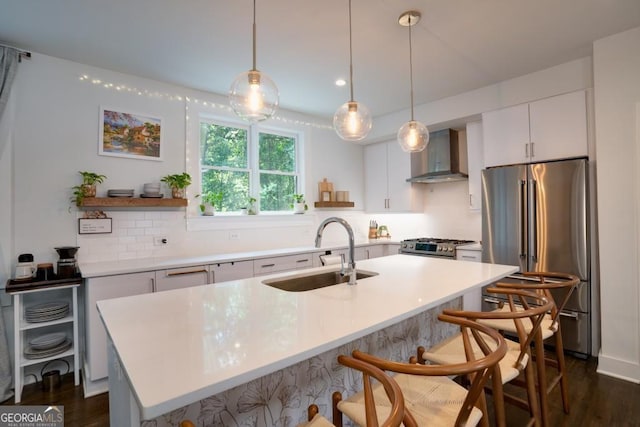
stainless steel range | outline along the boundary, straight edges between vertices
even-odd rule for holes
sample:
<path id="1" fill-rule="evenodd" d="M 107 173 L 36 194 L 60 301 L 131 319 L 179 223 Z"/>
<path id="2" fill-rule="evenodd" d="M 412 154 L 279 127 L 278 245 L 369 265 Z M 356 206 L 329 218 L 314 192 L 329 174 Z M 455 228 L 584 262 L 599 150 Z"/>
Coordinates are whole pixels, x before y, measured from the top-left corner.
<path id="1" fill-rule="evenodd" d="M 436 238 L 416 238 L 414 239 L 408 239 L 401 241 L 400 253 L 423 256 L 440 257 L 455 259 L 456 255 L 456 247 L 465 244 L 474 243 L 474 241 Z"/>

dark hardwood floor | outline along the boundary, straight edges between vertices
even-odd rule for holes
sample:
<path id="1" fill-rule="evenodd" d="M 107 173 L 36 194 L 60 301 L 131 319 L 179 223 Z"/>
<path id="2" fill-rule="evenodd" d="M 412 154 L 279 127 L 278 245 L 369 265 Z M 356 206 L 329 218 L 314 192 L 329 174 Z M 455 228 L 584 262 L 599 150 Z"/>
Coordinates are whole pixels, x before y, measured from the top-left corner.
<path id="1" fill-rule="evenodd" d="M 567 361 L 570 383 L 571 414 L 564 414 L 559 391 L 555 390 L 550 399 L 551 416 L 550 424 L 555 427 L 579 426 L 584 427 L 598 427 L 602 426 L 613 427 L 640 427 L 640 385 L 601 375 L 596 373 L 597 363 L 596 359 L 583 360 L 568 356 Z M 73 374 L 68 374 L 63 379 L 62 387 L 54 392 L 45 392 L 41 390 L 40 383 L 28 385 L 24 388 L 21 405 L 38 405 L 47 404 L 64 405 L 65 417 L 65 425 L 72 427 L 96 427 L 109 425 L 109 406 L 107 393 L 84 399 L 82 388 L 73 386 Z M 524 425 L 528 417 L 528 413 L 507 404 L 507 421 L 509 426 L 517 426 Z M 2 404 L 13 405 L 13 399 Z"/>

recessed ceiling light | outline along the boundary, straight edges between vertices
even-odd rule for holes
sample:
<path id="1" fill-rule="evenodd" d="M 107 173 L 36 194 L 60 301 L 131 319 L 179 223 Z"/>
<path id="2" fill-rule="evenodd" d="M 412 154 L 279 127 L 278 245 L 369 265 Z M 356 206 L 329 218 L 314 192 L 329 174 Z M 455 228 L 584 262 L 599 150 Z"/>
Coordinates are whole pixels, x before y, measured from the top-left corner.
<path id="1" fill-rule="evenodd" d="M 346 85 L 346 80 L 342 78 L 340 78 L 336 80 L 335 83 L 336 86 L 341 87 Z"/>

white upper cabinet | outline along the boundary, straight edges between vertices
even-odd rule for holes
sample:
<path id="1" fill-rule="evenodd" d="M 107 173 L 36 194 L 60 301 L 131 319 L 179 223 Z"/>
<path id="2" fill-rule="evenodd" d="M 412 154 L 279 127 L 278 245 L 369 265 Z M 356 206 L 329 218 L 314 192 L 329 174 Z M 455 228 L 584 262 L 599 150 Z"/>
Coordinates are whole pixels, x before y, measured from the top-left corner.
<path id="1" fill-rule="evenodd" d="M 575 157 L 588 156 L 587 128 L 586 95 L 585 91 L 580 91 L 541 100 L 529 104 L 531 144 L 531 158 L 535 161 L 540 161 Z"/>
<path id="2" fill-rule="evenodd" d="M 468 157 L 468 177 L 469 199 L 469 207 L 473 210 L 481 210 L 481 171 L 484 167 L 482 122 L 475 122 L 467 123 L 466 128 L 467 149 Z"/>
<path id="3" fill-rule="evenodd" d="M 528 162 L 529 159 L 525 151 L 529 142 L 529 121 L 528 104 L 523 104 L 482 114 L 484 162 L 485 167 Z"/>
<path id="4" fill-rule="evenodd" d="M 396 140 L 389 142 L 369 145 L 364 148 L 365 188 L 365 211 L 370 212 L 423 212 L 422 192 L 413 187 L 411 183 L 406 182 L 411 173 L 411 154 L 403 152 Z"/>
<path id="5" fill-rule="evenodd" d="M 483 114 L 483 129 L 484 163 L 485 167 L 523 163 L 527 163 L 583 156 L 588 156 L 586 112 L 586 95 L 585 90 L 552 97 Z"/>

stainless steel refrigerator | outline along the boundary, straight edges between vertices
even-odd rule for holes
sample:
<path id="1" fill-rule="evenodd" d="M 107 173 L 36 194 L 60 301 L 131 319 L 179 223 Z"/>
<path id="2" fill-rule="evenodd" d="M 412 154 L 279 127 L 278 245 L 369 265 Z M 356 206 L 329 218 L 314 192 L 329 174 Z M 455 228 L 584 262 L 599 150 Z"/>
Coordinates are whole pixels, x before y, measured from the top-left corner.
<path id="1" fill-rule="evenodd" d="M 581 281 L 561 315 L 561 322 L 565 349 L 587 356 L 591 350 L 590 281 L 588 177 L 588 167 L 586 158 L 490 168 L 482 171 L 482 251 L 483 262 L 516 265 L 520 266 L 520 271 L 542 271 L 570 273 L 580 277 Z M 483 305 L 487 310 L 496 301 L 493 297 L 485 293 L 483 297 Z M 521 281 L 526 280 L 516 276 L 507 281 Z M 554 295 L 561 302 L 562 295 Z"/>

